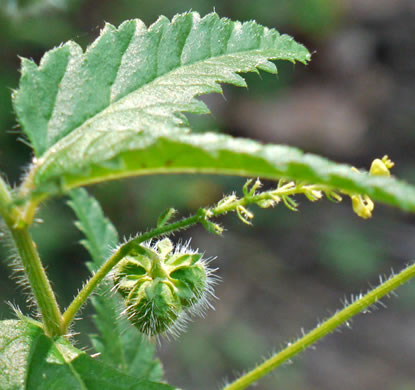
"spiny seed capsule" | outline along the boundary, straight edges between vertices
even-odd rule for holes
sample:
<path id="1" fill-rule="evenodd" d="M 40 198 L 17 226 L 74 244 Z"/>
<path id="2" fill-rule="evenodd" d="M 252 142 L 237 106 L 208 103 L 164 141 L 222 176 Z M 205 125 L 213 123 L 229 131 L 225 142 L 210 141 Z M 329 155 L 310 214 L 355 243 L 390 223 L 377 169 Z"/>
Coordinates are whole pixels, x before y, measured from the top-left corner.
<path id="1" fill-rule="evenodd" d="M 190 250 L 187 245 L 178 245 L 175 251 L 171 241 L 167 238 L 157 242 L 152 246 L 144 244 L 136 247 L 128 255 L 122 259 L 114 269 L 113 276 L 115 287 L 123 297 L 126 305 L 125 313 L 133 324 L 143 333 L 151 336 L 167 332 L 175 332 L 187 317 L 186 313 L 202 313 L 209 305 L 208 298 L 213 295 L 211 272 L 201 254 Z"/>

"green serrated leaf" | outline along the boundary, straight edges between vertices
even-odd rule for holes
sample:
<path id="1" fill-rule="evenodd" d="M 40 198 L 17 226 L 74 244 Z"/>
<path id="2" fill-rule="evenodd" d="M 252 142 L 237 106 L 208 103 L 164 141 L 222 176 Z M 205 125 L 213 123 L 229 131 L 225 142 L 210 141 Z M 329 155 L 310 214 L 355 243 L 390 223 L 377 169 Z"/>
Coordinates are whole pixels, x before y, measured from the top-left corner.
<path id="1" fill-rule="evenodd" d="M 110 293 L 111 286 L 105 283 L 97 288 L 97 292 L 92 298 L 92 303 L 96 311 L 94 321 L 99 333 L 90 336 L 96 351 L 100 354 L 98 359 L 103 362 L 116 368 L 120 371 L 136 378 L 157 381 L 161 380 L 163 373 L 160 361 L 154 358 L 155 348 L 136 328 L 131 326 L 127 320 L 120 317 L 119 313 L 124 306 L 117 295 Z M 68 202 L 77 215 L 78 221 L 76 225 L 87 237 L 82 242 L 92 256 L 93 261 L 86 264 L 94 273 L 104 262 L 110 254 L 110 250 L 118 243 L 118 235 L 116 229 L 104 214 L 98 202 L 83 189 L 77 189 L 70 192 L 71 201 Z"/>
<path id="2" fill-rule="evenodd" d="M 111 222 L 104 215 L 100 205 L 93 197 L 89 196 L 85 189 L 72 190 L 70 194 L 71 199 L 68 203 L 75 213 L 78 219 L 75 224 L 85 235 L 86 239 L 81 241 L 82 245 L 87 249 L 91 256 L 93 261 L 87 263 L 89 269 L 94 272 L 101 266 L 110 254 L 112 248 L 116 246 L 119 240 L 117 231 Z"/>
<path id="3" fill-rule="evenodd" d="M 84 352 L 74 348 L 66 338 L 60 337 L 52 340 L 45 335 L 40 325 L 29 319 L 23 318 L 19 320 L 0 321 L 0 389 L 5 390 L 60 390 L 65 389 L 78 390 L 100 390 L 104 389 L 119 390 L 175 390 L 171 386 L 159 383 L 136 379 L 98 361 L 90 357 Z"/>
<path id="4" fill-rule="evenodd" d="M 139 379 L 144 379 L 154 381 L 161 381 L 163 374 L 162 366 L 159 360 L 154 358 L 155 350 L 155 346 L 124 318 L 120 317 L 119 312 L 124 306 L 118 295 L 107 296 L 96 295 L 91 299 L 96 310 L 96 315 L 94 315 L 94 320 L 99 331 L 99 335 L 91 335 L 91 341 L 96 351 L 100 353 L 99 359 L 107 364 L 113 366 L 122 372 Z"/>
<path id="5" fill-rule="evenodd" d="M 102 164 L 101 155 L 95 152 L 95 147 L 101 149 L 111 137 L 111 133 L 102 132 L 94 136 L 94 143 L 90 144 L 90 139 L 78 138 L 73 134 L 54 146 L 54 152 L 37 167 L 35 178 L 36 186 L 40 189 L 43 184 L 50 186 L 52 182 L 61 191 L 88 184 L 135 175 L 144 175 L 160 173 L 195 173 L 222 174 L 263 178 L 277 180 L 282 177 L 317 184 L 325 184 L 333 188 L 354 193 L 367 194 L 375 200 L 399 207 L 405 210 L 415 211 L 415 187 L 391 177 L 372 176 L 353 172 L 350 166 L 334 163 L 325 158 L 310 154 L 306 154 L 296 148 L 276 145 L 263 145 L 257 142 L 213 133 L 197 134 L 184 134 L 178 130 L 167 134 L 156 130 L 149 132 L 131 133 L 116 145 L 119 151 L 111 157 L 112 153 L 106 154 L 111 164 Z"/>
<path id="6" fill-rule="evenodd" d="M 215 92 L 222 92 L 219 83 L 228 83 L 239 86 L 246 86 L 244 79 L 236 73 L 262 70 L 274 73 L 278 70 L 269 60 L 279 59 L 306 63 L 310 57 L 308 51 L 290 37 L 252 22 L 241 23 L 219 18 L 215 12 L 202 18 L 195 11 L 175 16 L 171 22 L 163 16 L 148 28 L 139 20 L 131 20 L 123 23 L 118 29 L 108 23 L 96 41 L 84 52 L 75 42 L 69 42 L 45 54 L 38 66 L 30 60 L 22 60 L 20 85 L 13 98 L 14 107 L 21 125 L 33 146 L 36 156 L 41 157 L 55 144 L 71 133 L 76 137 L 87 137 L 98 132 L 112 132 L 111 141 L 102 152 L 109 148 L 114 152 L 118 143 L 127 135 L 149 129 L 167 129 L 187 126 L 187 121 L 181 112 L 208 113 L 208 108 L 195 96 Z"/>

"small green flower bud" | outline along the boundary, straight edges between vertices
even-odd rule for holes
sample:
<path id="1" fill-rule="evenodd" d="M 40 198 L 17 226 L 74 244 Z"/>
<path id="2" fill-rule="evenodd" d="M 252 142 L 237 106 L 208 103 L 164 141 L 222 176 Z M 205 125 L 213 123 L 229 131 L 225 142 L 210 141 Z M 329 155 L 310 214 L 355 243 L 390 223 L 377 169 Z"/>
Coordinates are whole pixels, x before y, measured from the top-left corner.
<path id="1" fill-rule="evenodd" d="M 257 178 L 255 182 L 251 187 L 252 179 L 247 180 L 247 181 L 243 187 L 243 191 L 244 197 L 251 197 L 255 195 L 256 190 L 262 187 L 262 184 L 258 178 Z"/>
<path id="2" fill-rule="evenodd" d="M 179 245 L 174 249 L 172 242 L 167 238 L 157 242 L 151 246 L 145 244 L 137 247 L 118 263 L 113 272 L 113 279 L 115 287 L 124 298 L 126 308 L 124 312 L 128 318 L 141 332 L 152 336 L 177 329 L 180 325 L 180 321 L 187 318 L 187 312 L 196 313 L 205 309 L 209 304 L 207 300 L 209 295 L 213 296 L 211 272 L 201 254 L 190 250 L 187 245 Z"/>
<path id="3" fill-rule="evenodd" d="M 201 220 L 202 225 L 208 232 L 220 235 L 222 234 L 224 229 L 218 224 L 211 221 L 207 219 L 203 220 Z"/>
<path id="4" fill-rule="evenodd" d="M 251 213 L 248 209 L 243 206 L 240 205 L 236 207 L 236 211 L 239 219 L 244 223 L 248 225 L 252 225 L 251 221 L 254 217 L 253 213 Z"/>
<path id="5" fill-rule="evenodd" d="M 174 216 L 177 212 L 178 211 L 173 208 L 169 208 L 160 215 L 157 222 L 157 227 L 162 227 L 166 225 Z"/>
<path id="6" fill-rule="evenodd" d="M 256 202 L 256 203 L 259 207 L 264 208 L 274 207 L 277 202 L 273 199 L 265 199 L 261 200 Z"/>

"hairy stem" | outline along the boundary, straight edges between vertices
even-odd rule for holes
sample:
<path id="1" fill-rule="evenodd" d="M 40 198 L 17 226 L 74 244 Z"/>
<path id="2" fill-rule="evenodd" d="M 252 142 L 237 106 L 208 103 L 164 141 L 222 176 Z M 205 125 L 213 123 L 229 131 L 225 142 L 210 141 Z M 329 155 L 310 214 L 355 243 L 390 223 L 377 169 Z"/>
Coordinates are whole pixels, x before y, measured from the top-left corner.
<path id="1" fill-rule="evenodd" d="M 51 337 L 62 334 L 61 319 L 61 314 L 53 291 L 42 264 L 35 244 L 28 230 L 28 227 L 22 228 L 15 228 L 9 226 L 13 238 L 27 277 L 33 292 L 39 310 L 42 317 L 45 333 Z"/>
<path id="2" fill-rule="evenodd" d="M 0 214 L 3 218 L 8 219 L 8 208 L 12 200 L 12 197 L 9 189 L 7 185 L 0 175 Z"/>
<path id="3" fill-rule="evenodd" d="M 291 358 L 333 331 L 356 315 L 363 311 L 394 290 L 407 281 L 415 276 L 415 264 L 412 264 L 396 275 L 394 275 L 374 289 L 357 299 L 347 307 L 339 311 L 327 320 L 320 324 L 314 329 L 295 342 L 289 345 L 284 349 L 267 360 L 232 383 L 224 387 L 223 390 L 241 390 L 246 388 Z"/>
<path id="4" fill-rule="evenodd" d="M 326 190 L 326 186 L 304 186 L 300 185 L 296 186 L 292 183 L 288 183 L 280 188 L 274 190 L 256 194 L 254 190 L 239 199 L 234 196 L 227 198 L 228 200 L 221 202 L 215 207 L 208 209 L 200 208 L 195 215 L 189 217 L 173 223 L 153 229 L 139 236 L 120 246 L 117 250 L 100 268 L 83 287 L 63 314 L 63 329 L 66 331 L 75 317 L 76 314 L 102 280 L 107 276 L 114 266 L 125 257 L 134 246 L 162 235 L 185 229 L 197 223 L 203 223 L 206 227 L 209 222 L 209 218 L 215 217 L 239 210 L 239 208 L 267 200 L 274 201 L 278 197 L 288 196 L 303 193 L 307 193 L 311 190 Z M 214 232 L 220 233 L 219 226 L 212 223 Z"/>
<path id="5" fill-rule="evenodd" d="M 42 264 L 35 244 L 30 234 L 28 226 L 20 224 L 21 216 L 16 206 L 12 206 L 13 200 L 13 195 L 4 181 L 0 176 L 0 214 L 4 219 L 9 229 L 29 282 L 42 318 L 45 333 L 52 337 L 53 336 L 62 334 L 61 329 L 61 314 L 54 294 Z"/>
<path id="6" fill-rule="evenodd" d="M 132 244 L 132 242 L 130 241 L 119 248 L 102 266 L 92 277 L 84 286 L 71 303 L 64 313 L 62 317 L 62 327 L 66 334 L 66 332 L 74 318 L 76 314 L 94 290 L 98 285 L 118 262 L 129 252 Z"/>

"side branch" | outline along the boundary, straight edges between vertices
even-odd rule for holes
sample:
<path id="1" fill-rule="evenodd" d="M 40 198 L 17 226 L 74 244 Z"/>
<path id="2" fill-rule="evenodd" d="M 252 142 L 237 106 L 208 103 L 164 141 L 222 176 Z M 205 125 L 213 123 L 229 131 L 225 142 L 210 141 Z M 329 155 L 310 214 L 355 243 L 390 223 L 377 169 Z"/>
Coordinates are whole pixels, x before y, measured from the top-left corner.
<path id="1" fill-rule="evenodd" d="M 377 302 L 377 301 L 397 288 L 407 281 L 415 276 L 415 264 L 412 264 L 396 275 L 394 275 L 377 287 L 355 301 L 344 309 L 339 311 L 329 319 L 320 324 L 314 329 L 301 338 L 267 360 L 232 383 L 224 387 L 223 390 L 240 390 L 245 389 L 276 368 L 291 358 L 333 331 L 353 317 Z"/>
<path id="2" fill-rule="evenodd" d="M 201 223 L 208 231 L 218 234 L 221 234 L 223 230 L 221 226 L 211 221 L 212 218 L 232 212 L 236 212 L 239 218 L 245 223 L 249 224 L 254 215 L 244 207 L 255 203 L 261 207 L 271 207 L 282 201 L 288 207 L 293 210 L 296 210 L 296 204 L 291 198 L 292 195 L 299 194 L 304 194 L 312 201 L 319 199 L 322 191 L 328 194 L 335 194 L 325 186 L 297 184 L 290 182 L 280 181 L 278 188 L 268 191 L 257 193 L 256 191 L 262 184 L 257 180 L 250 188 L 251 180 L 245 184 L 243 190 L 244 196 L 241 198 L 231 195 L 223 199 L 215 206 L 211 208 L 202 208 L 194 215 L 176 222 L 157 227 L 135 238 L 120 246 L 114 253 L 91 278 L 84 286 L 69 306 L 63 315 L 63 329 L 67 331 L 76 314 L 101 281 L 106 277 L 113 267 L 127 255 L 131 249 L 140 244 L 151 239 L 180 230 L 185 229 L 197 223 Z"/>

